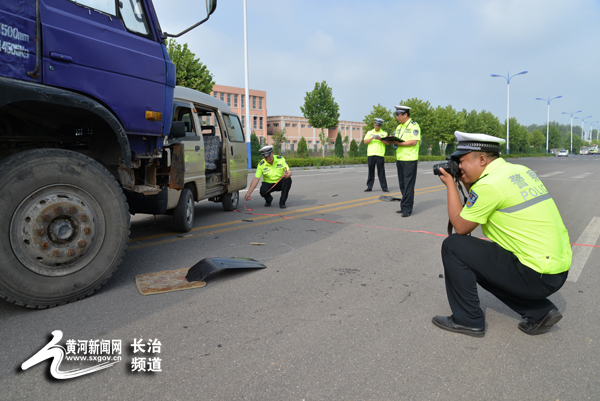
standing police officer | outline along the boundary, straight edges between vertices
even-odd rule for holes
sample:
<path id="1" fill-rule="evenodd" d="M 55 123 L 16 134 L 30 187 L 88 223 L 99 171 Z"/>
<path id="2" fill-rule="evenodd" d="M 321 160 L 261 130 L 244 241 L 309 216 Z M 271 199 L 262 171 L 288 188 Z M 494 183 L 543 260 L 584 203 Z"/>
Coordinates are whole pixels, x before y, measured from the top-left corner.
<path id="1" fill-rule="evenodd" d="M 271 192 L 277 191 L 281 191 L 281 196 L 279 202 L 280 208 L 287 208 L 285 205 L 292 182 L 292 173 L 288 165 L 285 160 L 281 155 L 273 156 L 273 146 L 265 146 L 259 150 L 264 158 L 259 164 L 254 178 L 245 196 L 246 201 L 251 200 L 251 195 L 258 184 L 261 176 L 263 176 L 263 181 L 260 190 L 260 194 L 265 200 L 264 206 L 270 206 L 273 199 Z"/>
<path id="2" fill-rule="evenodd" d="M 395 106 L 396 109 L 395 114 L 399 124 L 396 129 L 394 136 L 398 138 L 403 142 L 398 143 L 394 142 L 397 146 L 396 153 L 396 163 L 400 190 L 402 194 L 401 209 L 396 213 L 402 213 L 402 217 L 408 217 L 412 214 L 414 202 L 414 189 L 416 181 L 418 159 L 419 155 L 419 144 L 421 137 L 421 131 L 419 125 L 410 118 L 410 114 L 411 106 Z"/>
<path id="3" fill-rule="evenodd" d="M 374 129 L 369 131 L 365 136 L 364 143 L 368 145 L 367 151 L 368 159 L 368 170 L 367 189 L 363 192 L 371 192 L 374 182 L 374 178 L 375 166 L 377 166 L 377 172 L 379 181 L 383 192 L 389 192 L 385 175 L 385 170 L 384 165 L 385 161 L 384 157 L 386 144 L 381 141 L 381 138 L 387 136 L 387 132 L 383 131 L 381 127 L 383 123 L 383 119 L 379 118 L 374 118 Z"/>
<path id="4" fill-rule="evenodd" d="M 500 146 L 506 140 L 483 134 L 469 134 L 456 131 L 455 135 L 458 142 L 457 151 L 450 156 L 458 160 L 459 176 L 470 195 L 464 208 L 453 177 L 442 169 L 440 178 L 447 187 L 449 219 L 456 232 L 443 241 L 442 252 L 447 296 L 452 312 L 451 316 L 434 316 L 433 324 L 445 330 L 482 338 L 485 333 L 485 318 L 480 306 L 477 290 L 477 283 L 523 317 L 517 328 L 529 335 L 544 334 L 563 317 L 556 307 L 547 297 L 560 289 L 566 280 L 572 259 L 569 237 L 558 210 L 548 191 L 534 172 L 525 166 L 508 163 L 499 157 Z M 488 241 L 467 235 L 480 224 Z"/>

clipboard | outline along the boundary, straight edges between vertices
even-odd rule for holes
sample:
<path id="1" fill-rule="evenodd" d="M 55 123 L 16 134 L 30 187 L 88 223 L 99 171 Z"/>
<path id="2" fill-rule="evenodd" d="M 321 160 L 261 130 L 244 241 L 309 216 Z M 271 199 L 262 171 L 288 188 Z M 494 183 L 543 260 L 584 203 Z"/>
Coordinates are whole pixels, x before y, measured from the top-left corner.
<path id="1" fill-rule="evenodd" d="M 405 142 L 405 141 L 392 135 L 393 136 L 388 136 L 380 139 L 383 141 L 386 141 L 392 143 L 400 143 Z"/>

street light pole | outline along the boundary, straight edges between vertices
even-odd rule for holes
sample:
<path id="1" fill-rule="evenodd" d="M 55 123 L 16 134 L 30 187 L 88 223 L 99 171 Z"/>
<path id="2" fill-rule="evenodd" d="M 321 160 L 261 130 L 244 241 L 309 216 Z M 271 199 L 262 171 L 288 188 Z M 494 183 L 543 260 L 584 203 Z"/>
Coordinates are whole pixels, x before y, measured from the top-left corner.
<path id="1" fill-rule="evenodd" d="M 562 114 L 569 114 L 571 118 L 571 137 L 570 152 L 571 156 L 573 154 L 572 149 L 573 128 L 573 116 L 574 114 L 582 112 L 582 110 L 578 110 L 580 111 L 567 113 L 568 112 L 562 112 Z"/>
<path id="2" fill-rule="evenodd" d="M 549 112 L 550 102 L 555 99 L 561 98 L 563 96 L 557 96 L 557 97 L 550 99 L 548 96 L 548 99 L 538 98 L 536 98 L 536 100 L 540 100 L 547 101 L 548 108 L 547 109 L 547 137 L 546 150 L 546 154 L 548 154 L 549 136 Z"/>
<path id="3" fill-rule="evenodd" d="M 506 140 L 507 152 L 507 156 L 509 153 L 509 94 L 510 80 L 514 77 L 518 75 L 522 75 L 528 73 L 528 71 L 522 71 L 522 72 L 515 74 L 512 77 L 508 72 L 506 77 L 502 75 L 494 74 L 491 75 L 491 77 L 501 77 L 506 79 L 507 83 L 507 118 L 506 122 L 507 128 L 507 136 Z"/>
<path id="4" fill-rule="evenodd" d="M 246 134 L 247 156 L 248 161 L 247 165 L 248 171 L 252 168 L 251 145 L 251 139 L 252 127 L 250 124 L 249 82 L 248 73 L 248 50 L 247 27 L 247 13 L 246 0 L 244 0 L 243 4 L 244 18 L 244 45 L 245 67 L 245 92 L 246 114 L 246 127 L 250 127 L 250 130 L 246 129 Z"/>
<path id="5" fill-rule="evenodd" d="M 582 140 L 585 141 L 584 127 L 584 123 L 585 119 L 591 118 L 593 116 L 588 116 L 583 118 L 579 117 L 574 117 L 577 119 L 581 119 L 582 121 Z"/>

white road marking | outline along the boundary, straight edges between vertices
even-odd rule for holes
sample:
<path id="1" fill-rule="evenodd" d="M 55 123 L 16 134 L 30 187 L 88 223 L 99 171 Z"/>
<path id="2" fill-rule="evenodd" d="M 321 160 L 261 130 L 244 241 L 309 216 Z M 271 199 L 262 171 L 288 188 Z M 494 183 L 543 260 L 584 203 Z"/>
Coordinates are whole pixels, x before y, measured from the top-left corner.
<path id="1" fill-rule="evenodd" d="M 579 175 L 572 177 L 574 179 L 582 179 L 591 174 L 594 174 L 591 172 L 585 172 L 587 173 L 583 173 Z"/>
<path id="2" fill-rule="evenodd" d="M 560 174 L 565 173 L 561 171 L 556 171 L 556 172 L 540 175 L 537 176 L 540 178 L 544 178 L 549 177 Z"/>
<path id="3" fill-rule="evenodd" d="M 567 281 L 576 282 L 578 279 L 594 247 L 573 245 L 572 249 L 573 255 L 572 263 Z M 576 242 L 576 244 L 582 244 L 595 245 L 600 235 L 600 217 L 595 216 L 591 221 Z"/>

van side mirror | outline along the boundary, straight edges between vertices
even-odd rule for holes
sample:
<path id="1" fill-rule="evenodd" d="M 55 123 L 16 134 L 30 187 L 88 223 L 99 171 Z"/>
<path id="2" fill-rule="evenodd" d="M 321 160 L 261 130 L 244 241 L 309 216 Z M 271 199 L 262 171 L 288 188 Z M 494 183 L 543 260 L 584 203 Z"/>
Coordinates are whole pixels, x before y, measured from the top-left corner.
<path id="1" fill-rule="evenodd" d="M 186 135 L 186 131 L 185 122 L 181 121 L 175 121 L 171 123 L 171 128 L 169 136 L 172 138 L 178 138 L 185 137 Z"/>

